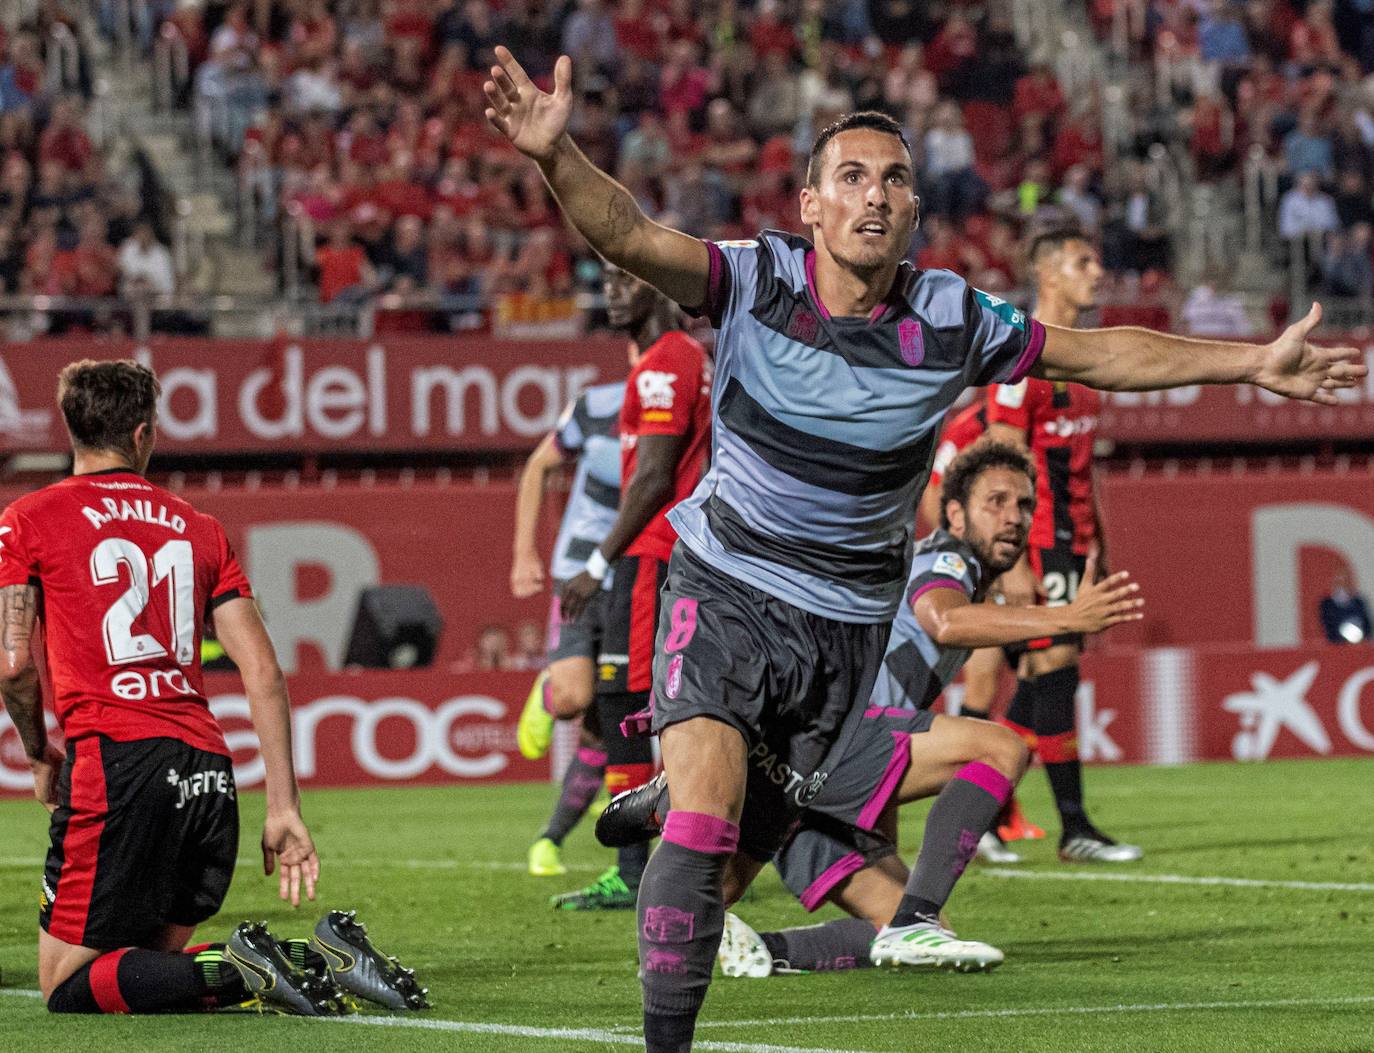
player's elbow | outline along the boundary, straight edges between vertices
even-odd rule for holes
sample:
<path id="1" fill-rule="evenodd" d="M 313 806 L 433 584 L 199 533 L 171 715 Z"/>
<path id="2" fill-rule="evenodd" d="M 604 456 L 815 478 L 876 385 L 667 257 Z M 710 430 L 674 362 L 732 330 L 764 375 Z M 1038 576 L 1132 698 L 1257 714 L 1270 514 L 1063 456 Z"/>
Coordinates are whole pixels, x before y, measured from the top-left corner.
<path id="1" fill-rule="evenodd" d="M 0 660 L 0 685 L 6 689 L 26 687 L 36 678 L 36 671 L 31 657 L 26 651 L 22 653 L 6 653 Z"/>

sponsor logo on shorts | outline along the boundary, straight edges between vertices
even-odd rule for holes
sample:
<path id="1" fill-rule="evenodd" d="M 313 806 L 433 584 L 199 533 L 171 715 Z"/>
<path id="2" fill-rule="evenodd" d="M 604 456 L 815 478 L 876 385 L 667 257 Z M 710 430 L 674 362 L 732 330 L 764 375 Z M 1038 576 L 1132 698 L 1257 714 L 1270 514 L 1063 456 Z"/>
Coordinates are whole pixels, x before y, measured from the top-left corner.
<path id="1" fill-rule="evenodd" d="M 166 779 L 167 784 L 177 786 L 179 797 L 175 808 L 180 811 L 189 800 L 210 793 L 218 793 L 226 796 L 231 800 L 235 800 L 235 786 L 227 770 L 199 772 L 184 778 L 174 769 L 169 769 Z"/>
<path id="2" fill-rule="evenodd" d="M 617 673 L 617 666 L 610 663 L 605 663 L 599 666 L 599 677 L 602 682 L 610 682 L 615 680 Z"/>
<path id="3" fill-rule="evenodd" d="M 643 933 L 646 939 L 654 943 L 680 944 L 689 942 L 694 935 L 695 914 L 671 906 L 647 907 L 643 924 Z"/>
<path id="4" fill-rule="evenodd" d="M 760 742 L 754 746 L 749 755 L 756 767 L 767 775 L 774 784 L 782 787 L 785 793 L 793 797 L 797 804 L 802 807 L 809 805 L 819 794 L 828 776 L 828 772 L 818 771 L 807 776 L 793 769 L 790 765 L 780 762 L 777 753 L 769 748 L 766 743 Z"/>
<path id="5" fill-rule="evenodd" d="M 47 911 L 55 901 L 55 893 L 45 880 L 41 882 L 40 897 L 40 911 Z"/>
<path id="6" fill-rule="evenodd" d="M 668 698 L 677 698 L 682 682 L 683 655 L 678 654 L 671 659 L 667 673 L 667 679 L 665 687 L 665 692 Z"/>

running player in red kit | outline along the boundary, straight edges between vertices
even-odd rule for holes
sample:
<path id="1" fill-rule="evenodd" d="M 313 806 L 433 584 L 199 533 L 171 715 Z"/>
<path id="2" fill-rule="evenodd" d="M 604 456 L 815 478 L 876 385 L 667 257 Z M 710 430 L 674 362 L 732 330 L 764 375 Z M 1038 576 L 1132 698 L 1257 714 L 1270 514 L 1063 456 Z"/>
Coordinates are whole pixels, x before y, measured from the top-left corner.
<path id="1" fill-rule="evenodd" d="M 1088 554 L 1096 551 L 1099 574 L 1106 574 L 1107 561 L 1094 490 L 1092 460 L 1100 402 L 1098 392 L 1078 384 L 1027 378 L 1018 383 L 993 387 L 987 403 L 988 435 L 1030 450 L 1037 469 L 1038 501 L 1026 556 L 1001 578 L 1001 590 L 1008 604 L 1046 603 L 1052 606 L 1072 603 L 1081 582 Z M 1019 660 L 1017 690 L 1005 718 L 1032 743 L 1046 769 L 1062 823 L 1059 854 L 1065 862 L 1124 862 L 1142 857 L 1137 846 L 1116 843 L 1091 824 L 1085 811 L 1076 729 L 1075 697 L 1079 681 L 1080 637 L 1071 636 L 1032 641 Z M 1093 307 L 1103 272 L 1096 248 L 1075 228 L 1055 228 L 1033 237 L 1028 253 L 1038 295 L 1034 318 L 1047 325 L 1074 328 L 1083 312 Z"/>
<path id="2" fill-rule="evenodd" d="M 653 774 L 651 739 L 640 734 L 624 735 L 622 721 L 648 707 L 661 589 L 677 535 L 666 513 L 694 490 L 702 475 L 710 432 L 711 364 L 702 345 L 678 328 L 682 320 L 678 308 L 653 288 L 622 269 L 607 264 L 604 282 L 610 325 L 628 333 L 639 350 L 627 379 L 619 423 L 622 490 L 616 519 L 579 574 L 567 582 L 560 597 L 563 616 L 569 623 L 588 616 L 587 608 L 610 573 L 610 587 L 600 615 L 601 651 L 597 665 L 596 706 L 606 752 L 606 787 L 613 795 L 642 786 Z M 619 848 L 617 863 L 588 887 L 555 896 L 552 903 L 559 910 L 632 909 L 648 854 L 647 843 Z"/>
<path id="3" fill-rule="evenodd" d="M 293 763 L 286 686 L 247 582 L 218 522 L 143 478 L 155 442 L 158 384 L 152 372 L 138 363 L 82 361 L 62 370 L 58 396 L 75 452 L 73 476 L 13 502 L 0 518 L 0 692 L 30 760 L 37 799 L 51 812 L 51 841 L 42 882 L 38 981 L 50 1011 L 99 1013 L 184 1011 L 240 1003 L 265 984 L 275 991 L 266 997 L 288 1010 L 315 1015 L 344 1011 L 335 983 L 292 968 L 263 926 L 243 925 L 226 945 L 186 946 L 196 926 L 218 912 L 230 883 L 238 848 L 237 801 L 230 754 L 201 687 L 200 643 L 207 618 L 242 676 L 265 767 L 267 814 L 261 843 L 266 874 L 280 867 L 280 896 L 298 906 L 302 890 L 313 900 L 320 862 L 301 814 Z M 66 743 L 65 756 L 47 741 L 33 632 L 41 621 L 53 708 Z M 233 965 L 236 956 L 257 968 L 260 984 L 245 979 Z"/>

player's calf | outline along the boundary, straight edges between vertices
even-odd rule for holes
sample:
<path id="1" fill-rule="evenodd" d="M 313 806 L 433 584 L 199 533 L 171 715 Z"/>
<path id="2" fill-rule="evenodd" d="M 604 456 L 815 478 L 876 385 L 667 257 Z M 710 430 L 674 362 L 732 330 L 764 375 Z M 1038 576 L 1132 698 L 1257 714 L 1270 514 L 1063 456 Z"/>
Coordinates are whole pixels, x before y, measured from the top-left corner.
<path id="1" fill-rule="evenodd" d="M 84 964 L 50 991 L 46 1005 L 50 1013 L 124 1014 L 203 1011 L 238 1004 L 252 997 L 242 977 L 226 958 L 224 944 L 203 944 L 180 953 L 129 947 L 107 952 Z"/>

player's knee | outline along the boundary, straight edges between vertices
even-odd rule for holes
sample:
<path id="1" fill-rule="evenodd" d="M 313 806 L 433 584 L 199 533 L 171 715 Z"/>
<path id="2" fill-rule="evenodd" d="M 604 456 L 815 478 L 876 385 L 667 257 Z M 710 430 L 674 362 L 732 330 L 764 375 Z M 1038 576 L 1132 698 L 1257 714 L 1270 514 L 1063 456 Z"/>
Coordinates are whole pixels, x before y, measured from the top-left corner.
<path id="1" fill-rule="evenodd" d="M 581 714 L 590 705 L 593 695 L 590 685 L 551 676 L 549 681 L 548 700 L 548 707 L 552 716 L 561 720 L 571 719 Z"/>
<path id="2" fill-rule="evenodd" d="M 984 754 L 983 761 L 1003 774 L 1014 784 L 1022 777 L 1029 763 L 1030 753 L 1028 746 L 1018 734 L 1000 725 L 988 724 L 984 734 L 980 736 Z"/>
<path id="3" fill-rule="evenodd" d="M 89 981 L 89 965 L 80 968 L 60 981 L 43 988 L 42 992 L 49 1012 L 53 1014 L 92 1013 L 99 1013 L 101 1010 L 92 993 Z"/>

